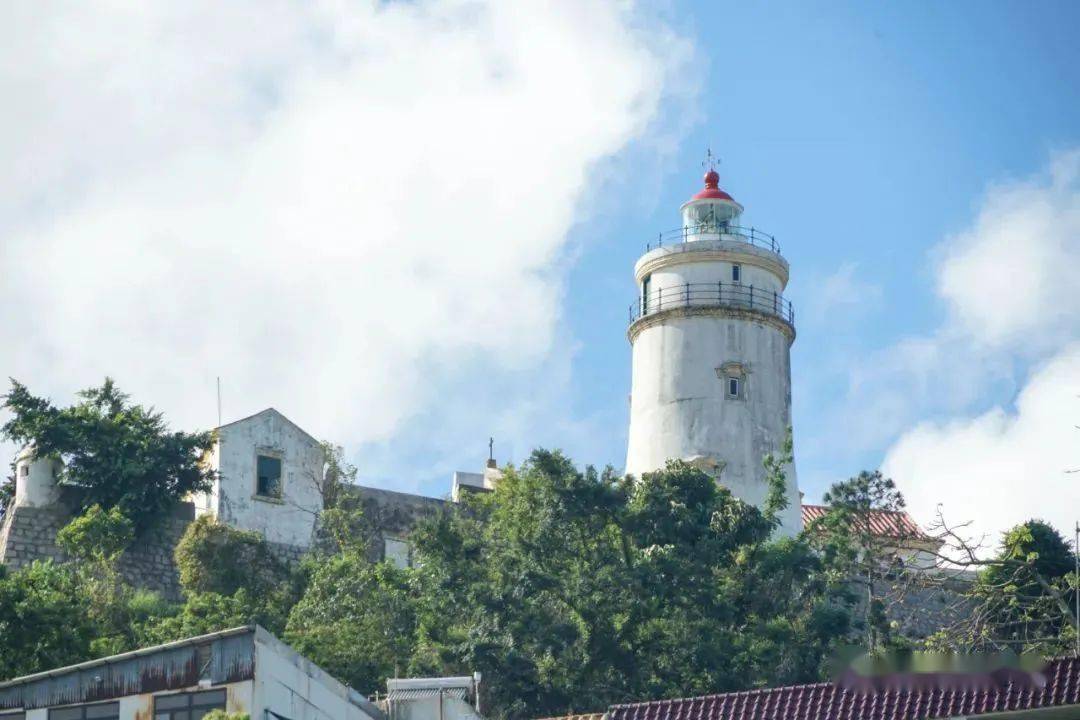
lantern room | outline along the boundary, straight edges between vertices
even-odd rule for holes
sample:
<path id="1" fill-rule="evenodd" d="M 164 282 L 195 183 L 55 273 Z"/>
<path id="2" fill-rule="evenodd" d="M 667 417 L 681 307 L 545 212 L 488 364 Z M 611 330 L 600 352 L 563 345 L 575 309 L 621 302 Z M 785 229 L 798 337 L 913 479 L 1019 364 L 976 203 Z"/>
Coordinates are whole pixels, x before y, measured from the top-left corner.
<path id="1" fill-rule="evenodd" d="M 682 206 L 683 228 L 687 241 L 698 240 L 704 236 L 724 234 L 730 228 L 738 226 L 743 207 L 718 186 L 719 174 L 711 168 L 704 177 L 705 187 Z"/>

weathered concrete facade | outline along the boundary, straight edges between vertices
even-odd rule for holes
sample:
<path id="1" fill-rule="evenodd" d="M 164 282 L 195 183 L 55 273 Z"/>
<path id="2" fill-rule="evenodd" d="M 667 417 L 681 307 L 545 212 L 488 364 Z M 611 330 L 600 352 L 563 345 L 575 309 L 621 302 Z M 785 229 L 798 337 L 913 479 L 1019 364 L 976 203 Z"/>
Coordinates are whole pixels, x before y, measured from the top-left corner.
<path id="1" fill-rule="evenodd" d="M 780 255 L 772 238 L 736 224 L 743 208 L 716 186 L 716 172 L 709 172 L 706 189 L 683 206 L 684 227 L 669 243 L 648 251 L 637 261 L 634 274 L 641 293 L 627 334 L 632 346 L 632 384 L 626 473 L 637 475 L 662 468 L 669 459 L 683 459 L 712 475 L 738 497 L 757 506 L 764 501 L 768 490 L 762 461 L 766 454 L 780 452 L 791 424 L 791 385 L 790 348 L 795 336 L 792 310 L 781 294 L 788 280 L 788 264 Z M 801 529 L 800 498 L 794 465 L 787 467 L 787 508 L 783 514 L 781 532 L 792 536 Z"/>
<path id="2" fill-rule="evenodd" d="M 26 720 L 47 720 L 52 710 L 71 709 L 102 720 L 146 720 L 150 718 L 184 719 L 201 716 L 211 709 L 247 714 L 252 718 L 287 718 L 291 720 L 386 720 L 385 713 L 354 690 L 336 680 L 260 627 L 254 626 L 229 630 L 101 659 L 0 683 L 0 712 L 15 710 Z"/>
<path id="3" fill-rule="evenodd" d="M 257 414 L 218 428 L 218 440 L 208 460 L 219 475 L 211 491 L 196 498 L 197 513 L 212 513 L 221 522 L 239 529 L 259 531 L 270 543 L 307 549 L 311 545 L 318 513 L 323 509 L 322 487 L 325 457 L 319 442 L 275 409 L 270 408 Z M 260 487 L 260 474 L 266 467 L 272 467 L 276 475 L 270 482 L 264 477 Z"/>

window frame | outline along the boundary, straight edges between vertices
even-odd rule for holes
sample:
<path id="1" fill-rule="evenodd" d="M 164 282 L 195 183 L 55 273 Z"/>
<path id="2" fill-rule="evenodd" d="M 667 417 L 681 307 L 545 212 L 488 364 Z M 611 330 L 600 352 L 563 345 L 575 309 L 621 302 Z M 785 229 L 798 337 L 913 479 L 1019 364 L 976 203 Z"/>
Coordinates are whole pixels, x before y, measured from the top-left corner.
<path id="1" fill-rule="evenodd" d="M 97 708 L 104 708 L 110 706 L 115 706 L 115 714 L 111 715 L 96 715 L 89 720 L 119 720 L 120 716 L 120 705 L 119 701 L 111 701 L 107 702 L 102 702 L 77 705 L 70 705 L 52 708 L 49 708 L 47 715 L 48 720 L 56 720 L 55 714 L 75 710 L 81 710 L 79 720 L 88 720 L 87 712 L 88 709 Z"/>
<path id="2" fill-rule="evenodd" d="M 741 272 L 742 268 L 741 263 L 733 263 L 731 267 L 732 269 L 732 282 L 735 283 L 741 284 L 742 280 L 742 274 Z"/>
<path id="3" fill-rule="evenodd" d="M 254 479 L 253 498 L 269 502 L 282 502 L 285 496 L 285 461 L 284 452 L 271 448 L 259 447 L 255 449 L 254 464 Z M 259 462 L 262 457 L 278 461 L 279 467 L 277 494 L 268 494 L 260 492 L 260 483 Z"/>
<path id="4" fill-rule="evenodd" d="M 224 686 L 205 690 L 158 694 L 153 696 L 153 707 L 152 714 L 153 720 L 173 720 L 174 715 L 186 714 L 189 719 L 196 710 L 204 710 L 208 713 L 216 709 L 227 710 L 228 693 Z M 181 699 L 186 699 L 186 704 L 162 708 L 158 708 L 159 700 L 166 699 Z M 222 697 L 219 702 L 195 703 L 196 697 L 213 695 Z"/>
<path id="5" fill-rule="evenodd" d="M 737 400 L 743 398 L 743 386 L 742 377 L 734 374 L 728 374 L 726 377 L 726 393 L 728 398 Z M 732 389 L 733 384 L 735 389 L 733 393 Z"/>

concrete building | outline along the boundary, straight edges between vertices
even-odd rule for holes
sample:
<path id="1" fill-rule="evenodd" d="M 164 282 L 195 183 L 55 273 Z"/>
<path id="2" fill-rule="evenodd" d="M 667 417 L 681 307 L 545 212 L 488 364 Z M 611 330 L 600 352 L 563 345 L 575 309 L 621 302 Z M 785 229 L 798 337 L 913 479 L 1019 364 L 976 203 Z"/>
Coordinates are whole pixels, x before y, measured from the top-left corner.
<path id="1" fill-rule="evenodd" d="M 323 506 L 322 492 L 325 458 L 321 443 L 274 408 L 269 408 L 254 415 L 219 427 L 217 441 L 207 461 L 219 476 L 210 492 L 195 497 L 196 515 L 211 513 L 221 522 L 240 529 L 259 531 L 270 543 L 305 550 L 313 543 L 316 519 Z"/>
<path id="2" fill-rule="evenodd" d="M 762 457 L 780 450 L 791 425 L 790 347 L 795 337 L 793 307 L 782 295 L 789 278 L 788 264 L 772 236 L 740 224 L 743 207 L 718 186 L 719 175 L 710 168 L 703 189 L 681 207 L 682 227 L 661 237 L 637 261 L 634 271 L 639 290 L 638 302 L 631 308 L 628 338 L 632 346 L 632 380 L 626 473 L 637 475 L 662 468 L 669 459 L 682 459 L 709 473 L 741 499 L 760 506 L 767 494 Z M 787 469 L 789 506 L 782 517 L 781 532 L 792 535 L 801 530 L 800 499 L 794 466 Z"/>
<path id="3" fill-rule="evenodd" d="M 387 680 L 388 691 L 377 704 L 344 685 L 259 626 L 245 626 L 0 682 L 0 720 L 199 720 L 213 710 L 248 714 L 252 720 L 483 720 L 479 713 L 479 675 L 468 677 Z"/>
<path id="4" fill-rule="evenodd" d="M 249 714 L 252 720 L 387 720 L 385 713 L 354 690 L 342 684 L 263 629 L 252 625 L 65 667 L 0 683 L 0 720 L 197 720 L 215 709 Z"/>

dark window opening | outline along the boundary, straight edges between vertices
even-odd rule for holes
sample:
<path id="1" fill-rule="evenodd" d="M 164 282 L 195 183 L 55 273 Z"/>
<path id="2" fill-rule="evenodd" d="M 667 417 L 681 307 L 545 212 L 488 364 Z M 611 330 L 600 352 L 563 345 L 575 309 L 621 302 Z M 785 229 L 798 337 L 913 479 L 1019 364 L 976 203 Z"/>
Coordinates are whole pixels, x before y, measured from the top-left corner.
<path id="1" fill-rule="evenodd" d="M 740 398 L 741 385 L 739 377 L 728 377 L 727 381 L 728 387 L 728 396 L 732 398 Z"/>
<path id="2" fill-rule="evenodd" d="M 649 309 L 649 296 L 651 292 L 651 273 L 650 275 L 646 275 L 642 282 L 642 306 L 641 310 L 642 314 L 646 314 Z"/>
<path id="3" fill-rule="evenodd" d="M 257 495 L 265 497 L 280 498 L 282 494 L 281 480 L 282 476 L 282 462 L 280 458 L 260 454 L 257 458 Z"/>
<path id="4" fill-rule="evenodd" d="M 741 265 L 735 264 L 732 267 L 732 281 L 736 283 L 741 282 Z"/>
<path id="5" fill-rule="evenodd" d="M 119 702 L 111 702 L 54 709 L 50 709 L 48 713 L 48 720 L 119 720 Z"/>
<path id="6" fill-rule="evenodd" d="M 224 689 L 156 696 L 154 700 L 154 720 L 199 720 L 215 709 L 226 710 L 226 693 Z"/>

